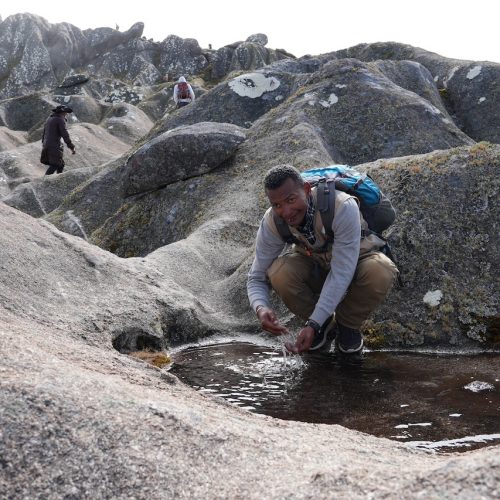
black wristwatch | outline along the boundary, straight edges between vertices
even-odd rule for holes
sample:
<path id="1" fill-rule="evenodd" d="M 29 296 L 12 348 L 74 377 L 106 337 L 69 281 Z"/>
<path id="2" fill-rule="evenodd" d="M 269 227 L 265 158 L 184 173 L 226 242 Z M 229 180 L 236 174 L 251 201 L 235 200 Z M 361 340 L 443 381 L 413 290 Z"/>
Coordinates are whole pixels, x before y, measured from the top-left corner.
<path id="1" fill-rule="evenodd" d="M 309 327 L 313 328 L 313 329 L 315 333 L 319 333 L 321 326 L 315 321 L 311 319 L 308 319 L 305 324 L 305 326 L 309 326 Z"/>

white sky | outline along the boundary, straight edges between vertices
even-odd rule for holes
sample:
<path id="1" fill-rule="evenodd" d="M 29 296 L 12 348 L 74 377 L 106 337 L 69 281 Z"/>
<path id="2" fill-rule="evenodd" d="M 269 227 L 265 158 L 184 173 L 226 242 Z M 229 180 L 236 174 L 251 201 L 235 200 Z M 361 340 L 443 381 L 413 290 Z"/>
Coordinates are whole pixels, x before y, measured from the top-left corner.
<path id="1" fill-rule="evenodd" d="M 294 0 L 174 0 L 141 0 L 133 2 L 108 0 L 91 0 L 68 2 L 44 0 L 11 0 L 8 4 L 4 1 L 0 7 L 0 14 L 4 20 L 11 14 L 29 12 L 40 15 L 52 23 L 68 22 L 82 29 L 118 25 L 123 32 L 138 20 L 145 23 L 144 36 L 160 41 L 170 34 L 196 39 L 204 49 L 210 43 L 214 49 L 233 42 L 246 39 L 251 33 L 265 33 L 269 39 L 268 48 L 283 48 L 297 56 L 323 53 L 350 47 L 359 43 L 394 41 L 408 44 L 454 58 L 500 62 L 500 0 L 360 0 L 306 0 L 295 6 Z"/>

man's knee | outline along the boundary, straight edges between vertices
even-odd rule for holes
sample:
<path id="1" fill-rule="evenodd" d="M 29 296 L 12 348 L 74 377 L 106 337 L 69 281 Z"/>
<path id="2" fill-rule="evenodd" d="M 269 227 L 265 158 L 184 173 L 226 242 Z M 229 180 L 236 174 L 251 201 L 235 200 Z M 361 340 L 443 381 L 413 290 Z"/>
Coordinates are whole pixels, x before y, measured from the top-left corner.
<path id="1" fill-rule="evenodd" d="M 398 271 L 394 263 L 383 253 L 378 252 L 360 261 L 356 274 L 356 285 L 374 290 L 377 293 L 387 294 L 392 287 L 397 276 Z"/>
<path id="2" fill-rule="evenodd" d="M 305 283 L 307 279 L 309 272 L 308 266 L 305 266 L 300 256 L 290 255 L 285 255 L 275 260 L 268 270 L 267 275 L 273 289 L 277 291 L 280 294 L 294 287 L 294 285 Z"/>

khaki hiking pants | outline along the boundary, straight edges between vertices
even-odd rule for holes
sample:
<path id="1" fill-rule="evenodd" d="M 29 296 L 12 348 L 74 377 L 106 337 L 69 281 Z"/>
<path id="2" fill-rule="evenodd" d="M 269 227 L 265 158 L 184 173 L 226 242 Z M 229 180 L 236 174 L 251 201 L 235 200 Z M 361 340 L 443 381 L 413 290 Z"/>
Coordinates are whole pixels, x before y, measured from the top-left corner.
<path id="1" fill-rule="evenodd" d="M 392 261 L 384 254 L 378 251 L 373 251 L 360 255 L 354 277 L 344 297 L 335 311 L 337 321 L 347 327 L 359 330 L 362 324 L 369 316 L 384 300 L 391 289 L 398 274 L 398 270 Z M 310 316 L 314 309 L 328 272 L 312 257 L 296 252 L 292 252 L 284 255 L 275 260 L 268 270 L 267 275 L 273 288 L 283 301 L 289 310 L 305 322 Z"/>

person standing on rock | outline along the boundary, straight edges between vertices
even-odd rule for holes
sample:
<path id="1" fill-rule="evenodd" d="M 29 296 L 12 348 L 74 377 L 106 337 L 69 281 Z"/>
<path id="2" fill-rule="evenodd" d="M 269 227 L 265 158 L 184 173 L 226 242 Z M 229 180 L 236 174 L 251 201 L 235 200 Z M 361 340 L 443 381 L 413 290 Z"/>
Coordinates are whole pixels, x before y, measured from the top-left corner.
<path id="1" fill-rule="evenodd" d="M 76 154 L 75 146 L 72 142 L 66 127 L 66 118 L 67 114 L 72 113 L 72 109 L 64 105 L 58 105 L 52 112 L 45 124 L 42 137 L 42 149 L 41 162 L 49 166 L 44 175 L 50 175 L 57 171 L 58 174 L 62 173 L 65 165 L 63 157 L 64 150 L 61 141 L 61 137 L 71 151 L 72 149 L 72 154 Z"/>
<path id="2" fill-rule="evenodd" d="M 262 328 L 275 336 L 290 333 L 279 320 L 269 301 L 269 285 L 273 288 L 289 310 L 304 322 L 294 344 L 286 344 L 289 350 L 296 353 L 329 349 L 333 337 L 340 352 L 347 354 L 360 353 L 363 346 L 363 338 L 360 329 L 361 325 L 384 300 L 398 275 L 398 270 L 392 261 L 380 250 L 386 243 L 374 234 L 364 236 L 367 226 L 361 214 L 356 198 L 336 189 L 332 226 L 334 235 L 333 244 L 326 238 L 321 216 L 317 208 L 316 189 L 303 180 L 298 170 L 289 165 L 280 165 L 269 170 L 264 179 L 265 191 L 271 205 L 264 215 L 257 233 L 255 257 L 248 275 L 247 290 L 250 304 L 257 316 Z M 276 226 L 281 223 L 286 224 L 297 242 L 283 254 L 286 243 Z"/>
<path id="3" fill-rule="evenodd" d="M 195 100 L 195 95 L 193 90 L 190 84 L 186 80 L 184 76 L 181 76 L 178 81 L 174 88 L 173 94 L 173 98 L 178 108 L 185 106 L 189 104 Z"/>

